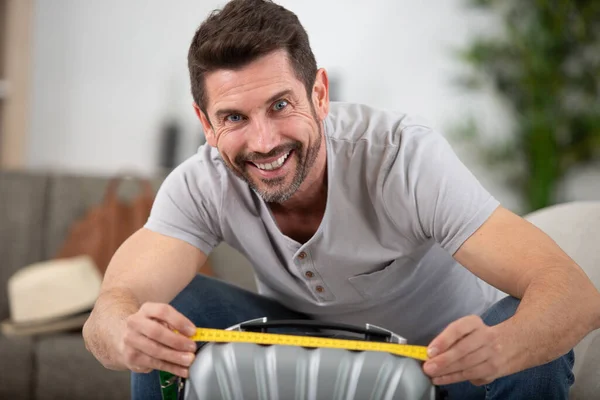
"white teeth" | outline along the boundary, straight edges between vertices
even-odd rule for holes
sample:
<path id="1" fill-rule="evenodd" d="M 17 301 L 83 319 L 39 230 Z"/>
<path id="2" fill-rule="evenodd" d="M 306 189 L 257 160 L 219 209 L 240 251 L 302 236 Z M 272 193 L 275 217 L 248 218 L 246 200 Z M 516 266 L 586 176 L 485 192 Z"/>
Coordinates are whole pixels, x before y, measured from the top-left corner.
<path id="1" fill-rule="evenodd" d="M 260 164 L 254 163 L 259 169 L 266 170 L 272 170 L 280 168 L 289 155 L 290 151 L 275 161 L 270 163 L 264 164 Z"/>

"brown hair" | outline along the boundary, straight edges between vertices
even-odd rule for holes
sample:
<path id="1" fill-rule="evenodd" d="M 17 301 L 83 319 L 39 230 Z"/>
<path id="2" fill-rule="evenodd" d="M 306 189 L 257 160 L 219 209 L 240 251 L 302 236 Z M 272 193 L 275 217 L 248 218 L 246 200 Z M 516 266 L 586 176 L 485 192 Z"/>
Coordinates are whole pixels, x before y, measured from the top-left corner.
<path id="1" fill-rule="evenodd" d="M 241 68 L 260 57 L 277 50 L 286 50 L 296 77 L 304 83 L 308 96 L 312 92 L 317 70 L 315 58 L 310 46 L 308 36 L 295 14 L 269 0 L 232 0 L 221 10 L 215 10 L 200 26 L 193 37 L 188 54 L 188 66 L 191 82 L 192 96 L 199 108 L 206 114 L 205 74 L 222 68 L 233 69 Z"/>

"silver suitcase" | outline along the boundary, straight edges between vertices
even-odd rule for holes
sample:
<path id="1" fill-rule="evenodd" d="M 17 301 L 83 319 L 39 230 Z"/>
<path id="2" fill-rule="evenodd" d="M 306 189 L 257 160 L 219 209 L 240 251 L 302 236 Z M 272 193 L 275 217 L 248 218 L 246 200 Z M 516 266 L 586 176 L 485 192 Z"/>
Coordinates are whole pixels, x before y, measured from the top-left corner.
<path id="1" fill-rule="evenodd" d="M 189 379 L 178 382 L 180 399 L 189 400 L 333 400 L 438 400 L 444 398 L 443 394 L 422 371 L 421 361 L 378 351 L 361 351 L 327 348 L 306 348 L 297 346 L 265 345 L 250 343 L 211 343 L 200 343 L 195 361 L 190 368 Z M 364 328 L 348 325 L 299 320 L 271 321 L 262 317 L 227 329 L 233 330 L 277 333 L 400 343 L 407 343 L 404 339 L 390 331 L 368 324 Z"/>

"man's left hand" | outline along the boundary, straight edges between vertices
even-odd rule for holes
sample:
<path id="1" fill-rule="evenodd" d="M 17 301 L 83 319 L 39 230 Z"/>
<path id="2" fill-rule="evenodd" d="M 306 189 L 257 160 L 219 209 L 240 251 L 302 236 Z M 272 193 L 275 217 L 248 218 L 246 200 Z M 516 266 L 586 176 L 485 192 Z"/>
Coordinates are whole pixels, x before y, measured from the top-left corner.
<path id="1" fill-rule="evenodd" d="M 425 373 L 430 376 L 435 385 L 445 385 L 458 382 L 468 381 L 478 386 L 487 384 L 502 376 L 509 358 L 507 352 L 503 350 L 503 342 L 498 331 L 498 326 L 491 327 L 486 325 L 479 316 L 471 315 L 457 320 L 451 324 L 432 341 L 428 347 L 428 358 L 423 367 Z"/>

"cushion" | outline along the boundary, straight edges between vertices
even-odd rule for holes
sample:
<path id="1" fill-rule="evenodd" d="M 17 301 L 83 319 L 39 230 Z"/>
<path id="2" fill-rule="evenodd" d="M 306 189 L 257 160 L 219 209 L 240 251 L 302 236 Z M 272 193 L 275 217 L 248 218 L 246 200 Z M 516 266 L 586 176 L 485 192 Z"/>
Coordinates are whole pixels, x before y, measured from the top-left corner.
<path id="1" fill-rule="evenodd" d="M 33 398 L 31 377 L 33 374 L 33 343 L 31 337 L 8 337 L 0 336 L 0 399 L 20 399 L 27 400 Z"/>
<path id="2" fill-rule="evenodd" d="M 46 176 L 33 173 L 6 171 L 1 171 L 0 176 L 0 235 L 0 320 L 8 319 L 9 315 L 8 299 L 6 289 L 8 280 L 19 268 L 41 260 L 44 243 L 43 233 L 41 228 L 45 220 L 45 198 L 47 190 L 47 180 Z"/>
<path id="3" fill-rule="evenodd" d="M 209 257 L 210 262 L 215 275 L 219 278 L 242 288 L 253 292 L 257 292 L 257 288 L 252 264 L 237 250 L 223 242 L 212 251 Z"/>
<path id="4" fill-rule="evenodd" d="M 81 399 L 91 400 L 120 399 L 130 399 L 130 371 L 114 371 L 106 369 L 86 348 L 80 333 L 59 334 L 40 338 L 36 347 L 37 370 L 36 385 L 36 400 Z"/>
<path id="5" fill-rule="evenodd" d="M 570 400 L 586 400 L 600 397 L 600 332 L 594 332 L 592 335 L 591 341 L 581 361 L 581 367 L 576 378 L 576 382 L 570 394 Z"/>

